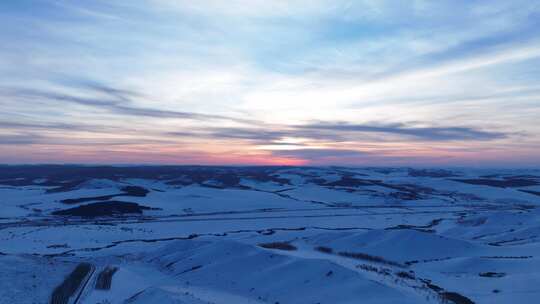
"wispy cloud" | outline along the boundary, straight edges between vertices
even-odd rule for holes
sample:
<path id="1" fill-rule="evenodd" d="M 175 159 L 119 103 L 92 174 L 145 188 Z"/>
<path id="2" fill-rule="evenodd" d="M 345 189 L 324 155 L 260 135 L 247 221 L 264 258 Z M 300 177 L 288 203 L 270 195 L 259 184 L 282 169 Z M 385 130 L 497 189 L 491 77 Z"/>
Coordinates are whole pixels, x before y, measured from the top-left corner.
<path id="1" fill-rule="evenodd" d="M 293 158 L 306 160 L 311 161 L 332 161 L 340 160 L 339 162 L 344 159 L 361 157 L 367 155 L 367 153 L 355 150 L 335 149 L 328 149 L 321 148 L 317 149 L 305 149 L 283 150 L 274 150 L 270 153 L 275 156 Z"/>
<path id="2" fill-rule="evenodd" d="M 78 160 L 104 159 L 107 152 L 117 158 L 132 153 L 137 159 L 177 161 L 176 157 L 201 162 L 246 162 L 253 158 L 258 163 L 294 160 L 309 162 L 361 161 L 402 163 L 447 160 L 456 164 L 500 158 L 508 162 L 517 158 L 534 160 L 540 140 L 540 101 L 538 67 L 540 63 L 540 6 L 528 0 L 504 1 L 329 1 L 325 0 L 271 1 L 184 1 L 150 0 L 115 2 L 98 0 L 92 2 L 40 1 L 31 4 L 24 1 L 4 1 L 0 3 L 0 132 L 0 159 L 54 159 L 48 151 Z M 72 153 L 61 153 L 62 145 Z"/>
<path id="3" fill-rule="evenodd" d="M 342 135 L 343 132 L 364 133 L 371 133 L 390 134 L 404 136 L 419 140 L 434 141 L 465 140 L 480 141 L 497 139 L 501 139 L 507 137 L 507 133 L 484 131 L 469 127 L 457 127 L 453 126 L 447 127 L 419 127 L 409 126 L 403 123 L 393 124 L 370 124 L 332 123 L 319 122 L 319 123 L 297 126 L 297 129 L 303 130 L 305 129 L 309 130 L 332 131 Z"/>
<path id="4" fill-rule="evenodd" d="M 320 140 L 330 142 L 354 141 L 361 142 L 365 140 L 365 135 L 371 133 L 380 134 L 379 140 L 386 141 L 386 136 L 391 135 L 394 142 L 401 140 L 405 142 L 416 141 L 442 142 L 453 141 L 467 141 L 480 142 L 508 138 L 509 134 L 501 132 L 479 130 L 475 128 L 450 126 L 446 127 L 416 127 L 401 123 L 390 124 L 386 123 L 357 124 L 334 122 L 318 122 L 309 124 L 284 126 L 270 126 L 266 129 L 260 126 L 237 128 L 204 128 L 190 132 L 168 132 L 169 135 L 184 137 L 198 136 L 213 139 L 234 139 L 247 140 L 259 143 L 276 144 L 288 138 L 295 138 L 311 140 Z"/>
<path id="5" fill-rule="evenodd" d="M 30 134 L 26 133 L 28 134 L 5 135 L 0 134 L 0 145 L 29 145 L 37 143 L 39 139 L 43 138 L 42 137 L 37 135 Z"/>
<path id="6" fill-rule="evenodd" d="M 3 90 L 3 99 L 15 98 L 19 99 L 45 101 L 50 101 L 58 103 L 67 103 L 76 104 L 84 106 L 94 107 L 108 111 L 115 114 L 123 115 L 158 118 L 193 119 L 194 120 L 227 120 L 241 122 L 250 122 L 250 120 L 217 115 L 189 112 L 140 107 L 135 106 L 132 97 L 139 94 L 130 91 L 117 89 L 101 85 L 90 85 L 85 88 L 97 93 L 105 95 L 104 97 L 93 96 L 85 97 L 51 91 L 47 91 L 23 88 Z"/>

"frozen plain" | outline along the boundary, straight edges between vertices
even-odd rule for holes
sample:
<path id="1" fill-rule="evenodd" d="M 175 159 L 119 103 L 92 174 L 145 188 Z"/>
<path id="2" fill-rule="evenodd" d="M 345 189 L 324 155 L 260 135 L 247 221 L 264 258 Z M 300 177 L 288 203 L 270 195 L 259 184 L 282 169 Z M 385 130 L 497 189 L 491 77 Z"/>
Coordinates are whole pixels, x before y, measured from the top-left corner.
<path id="1" fill-rule="evenodd" d="M 190 167 L 1 166 L 0 178 L 0 303 L 359 303 L 536 303 L 540 295 L 540 170 L 420 169 L 398 168 L 289 167 Z"/>

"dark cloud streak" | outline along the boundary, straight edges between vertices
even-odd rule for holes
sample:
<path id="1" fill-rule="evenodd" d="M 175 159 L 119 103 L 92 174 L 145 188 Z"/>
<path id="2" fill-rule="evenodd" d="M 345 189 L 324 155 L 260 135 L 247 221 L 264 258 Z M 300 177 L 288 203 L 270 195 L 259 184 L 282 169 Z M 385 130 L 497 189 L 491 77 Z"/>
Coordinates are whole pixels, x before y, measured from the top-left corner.
<path id="1" fill-rule="evenodd" d="M 0 135 L 0 145 L 29 145 L 37 143 L 42 137 L 37 135 L 31 134 L 18 134 L 14 135 Z"/>
<path id="2" fill-rule="evenodd" d="M 140 94 L 131 90 L 120 89 L 83 79 L 66 79 L 59 83 L 66 88 L 78 89 L 82 95 L 67 94 L 51 90 L 40 90 L 23 88 L 0 91 L 6 101 L 10 98 L 14 99 L 48 101 L 81 105 L 104 110 L 114 114 L 138 117 L 159 118 L 169 118 L 204 121 L 229 121 L 249 125 L 245 127 L 196 127 L 186 130 L 161 133 L 156 131 L 141 131 L 146 135 L 169 137 L 200 138 L 212 140 L 241 140 L 250 142 L 257 145 L 275 145 L 284 144 L 284 138 L 303 138 L 309 141 L 319 141 L 328 143 L 349 142 L 365 142 L 377 137 L 382 141 L 431 141 L 436 142 L 459 141 L 487 141 L 506 138 L 510 134 L 488 131 L 466 126 L 435 126 L 421 127 L 409 124 L 397 123 L 373 123 L 357 124 L 342 122 L 314 122 L 296 125 L 266 125 L 262 122 L 219 115 L 213 115 L 190 112 L 176 111 L 134 106 L 136 98 L 145 98 Z M 133 130 L 95 125 L 88 125 L 76 123 L 44 123 L 0 121 L 0 127 L 16 131 L 35 130 L 54 130 L 98 132 L 108 132 L 112 134 L 120 132 L 133 134 Z M 3 142 L 16 142 L 15 137 L 6 138 Z M 321 153 L 307 149 L 305 153 Z M 335 150 L 339 155 L 343 155 L 343 150 Z M 20 140 L 21 144 L 34 142 Z M 146 139 L 141 139 L 141 144 L 149 141 Z"/>
<path id="3" fill-rule="evenodd" d="M 305 149 L 283 150 L 272 150 L 271 153 L 274 156 L 290 158 L 295 158 L 307 160 L 319 160 L 327 158 L 352 158 L 361 157 L 367 154 L 367 153 L 361 151 L 344 149 L 334 149 L 321 148 L 317 149 Z"/>
<path id="4" fill-rule="evenodd" d="M 340 122 L 333 123 L 320 122 L 296 126 L 297 130 L 317 130 L 327 132 L 336 132 L 340 135 L 342 132 L 353 133 L 375 133 L 399 135 L 427 141 L 451 141 L 456 140 L 479 141 L 491 140 L 505 138 L 509 135 L 499 132 L 482 131 L 471 127 L 414 127 L 403 124 L 352 124 Z"/>
<path id="5" fill-rule="evenodd" d="M 179 136 L 199 136 L 214 139 L 237 139 L 258 142 L 272 143 L 287 137 L 336 142 L 349 141 L 360 141 L 366 137 L 366 134 L 396 135 L 410 141 L 486 141 L 507 138 L 509 135 L 507 133 L 486 131 L 470 127 L 416 127 L 403 124 L 352 124 L 340 122 L 317 122 L 301 125 L 276 127 L 272 130 L 266 129 L 260 127 L 246 128 L 211 128 L 201 129 L 193 132 L 170 132 L 166 135 Z"/>
<path id="6" fill-rule="evenodd" d="M 237 118 L 220 115 L 215 115 L 181 111 L 163 110 L 151 108 L 133 106 L 133 96 L 137 96 L 136 93 L 124 90 L 116 89 L 107 86 L 97 85 L 89 85 L 85 87 L 95 93 L 104 94 L 106 98 L 97 96 L 87 97 L 82 97 L 69 94 L 60 93 L 49 91 L 21 88 L 10 90 L 3 90 L 4 98 L 19 98 L 45 100 L 75 104 L 103 109 L 114 114 L 140 117 L 161 118 L 188 119 L 195 120 L 224 120 L 233 121 L 241 123 L 253 123 L 253 120 Z"/>

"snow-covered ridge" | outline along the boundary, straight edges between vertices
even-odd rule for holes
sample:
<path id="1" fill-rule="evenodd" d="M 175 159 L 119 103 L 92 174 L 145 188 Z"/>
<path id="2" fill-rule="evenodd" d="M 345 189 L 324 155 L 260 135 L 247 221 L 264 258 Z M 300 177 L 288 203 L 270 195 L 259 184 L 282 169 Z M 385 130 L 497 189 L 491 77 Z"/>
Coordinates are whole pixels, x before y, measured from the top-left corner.
<path id="1" fill-rule="evenodd" d="M 90 263 L 92 272 L 84 273 L 69 299 L 78 303 L 445 303 L 529 303 L 540 295 L 540 170 L 506 170 L 309 167 L 158 167 L 5 166 L 0 173 L 0 275 L 9 279 L 0 282 L 0 303 L 49 303 L 54 289 L 81 263 Z M 99 287 L 108 275 L 109 289 Z"/>

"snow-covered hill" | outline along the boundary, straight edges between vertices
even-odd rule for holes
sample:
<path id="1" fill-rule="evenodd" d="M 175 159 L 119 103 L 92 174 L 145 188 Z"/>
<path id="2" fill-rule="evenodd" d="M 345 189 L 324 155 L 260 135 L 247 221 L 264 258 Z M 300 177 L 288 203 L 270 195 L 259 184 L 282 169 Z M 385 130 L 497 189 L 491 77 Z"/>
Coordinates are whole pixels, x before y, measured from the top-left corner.
<path id="1" fill-rule="evenodd" d="M 308 167 L 126 167 L 50 166 L 2 166 L 0 172 L 0 283 L 0 303 L 393 303 L 533 303 L 540 295 L 540 170 L 506 170 Z"/>

